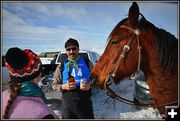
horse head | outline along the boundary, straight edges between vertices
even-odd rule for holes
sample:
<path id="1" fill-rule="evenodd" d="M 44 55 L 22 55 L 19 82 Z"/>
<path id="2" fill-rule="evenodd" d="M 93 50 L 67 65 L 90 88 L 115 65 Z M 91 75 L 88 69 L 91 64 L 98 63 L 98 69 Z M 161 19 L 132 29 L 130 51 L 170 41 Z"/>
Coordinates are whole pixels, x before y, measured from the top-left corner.
<path id="1" fill-rule="evenodd" d="M 108 37 L 108 43 L 106 48 L 99 60 L 94 67 L 92 71 L 92 77 L 97 79 L 96 80 L 96 85 L 104 86 L 103 85 L 106 78 L 109 74 L 113 74 L 113 77 L 115 81 L 115 83 L 118 83 L 122 78 L 130 75 L 136 71 L 137 69 L 139 52 L 137 51 L 137 47 L 141 48 L 140 47 L 139 43 L 137 43 L 137 36 L 139 40 L 139 35 L 137 35 L 140 31 L 138 27 L 139 21 L 139 14 L 140 16 L 138 4 L 134 2 L 133 3 L 129 10 L 128 18 L 126 18 L 119 22 Z"/>
<path id="2" fill-rule="evenodd" d="M 116 84 L 120 82 L 123 78 L 142 70 L 147 78 L 148 84 L 150 88 L 151 93 L 156 105 L 167 104 L 177 100 L 177 71 L 178 71 L 177 67 L 178 63 L 177 59 L 178 55 L 178 42 L 176 38 L 171 34 L 162 29 L 157 28 L 153 24 L 146 20 L 144 16 L 140 13 L 138 5 L 135 1 L 133 3 L 129 9 L 128 17 L 120 21 L 112 31 L 109 36 L 107 41 L 107 45 L 102 55 L 97 63 L 96 63 L 91 72 L 91 76 L 95 81 L 95 86 L 101 86 L 105 88 L 107 83 L 111 83 L 112 81 Z M 174 97 L 169 95 L 167 96 L 163 90 L 169 90 L 168 93 L 173 92 Z M 174 80 L 173 84 L 171 80 Z M 161 86 L 165 84 L 167 86 Z M 171 84 L 171 87 L 168 86 Z M 163 112 L 162 110 L 159 112 Z"/>

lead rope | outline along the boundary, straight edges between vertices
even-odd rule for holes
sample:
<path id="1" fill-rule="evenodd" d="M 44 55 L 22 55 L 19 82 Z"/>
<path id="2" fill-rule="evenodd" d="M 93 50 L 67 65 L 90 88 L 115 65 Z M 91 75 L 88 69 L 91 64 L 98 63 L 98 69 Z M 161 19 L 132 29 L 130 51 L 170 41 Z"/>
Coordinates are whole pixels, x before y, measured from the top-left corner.
<path id="1" fill-rule="evenodd" d="M 106 102 L 107 104 L 107 102 L 111 97 L 110 96 L 108 97 L 107 98 L 104 103 L 103 106 Z M 115 108 L 115 101 L 116 101 L 114 97 L 114 99 L 112 98 L 114 102 L 113 107 L 114 110 Z"/>

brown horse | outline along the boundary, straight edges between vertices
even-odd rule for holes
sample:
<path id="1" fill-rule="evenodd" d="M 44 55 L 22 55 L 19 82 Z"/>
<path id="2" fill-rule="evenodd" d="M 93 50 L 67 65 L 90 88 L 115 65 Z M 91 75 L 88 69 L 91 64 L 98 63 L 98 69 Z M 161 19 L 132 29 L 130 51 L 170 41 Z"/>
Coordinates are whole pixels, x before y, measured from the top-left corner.
<path id="1" fill-rule="evenodd" d="M 96 86 L 101 86 L 106 88 L 106 84 L 110 79 L 114 81 L 115 84 L 119 83 L 121 79 L 141 70 L 143 71 L 146 77 L 155 106 L 161 114 L 165 114 L 165 106 L 170 105 L 178 105 L 178 41 L 173 35 L 166 31 L 162 29 L 155 27 L 153 24 L 146 20 L 144 16 L 139 12 L 139 8 L 136 2 L 133 2 L 132 6 L 130 7 L 128 17 L 119 22 L 109 35 L 108 39 L 108 43 L 104 52 L 92 70 L 91 75 L 96 81 L 94 82 Z"/>

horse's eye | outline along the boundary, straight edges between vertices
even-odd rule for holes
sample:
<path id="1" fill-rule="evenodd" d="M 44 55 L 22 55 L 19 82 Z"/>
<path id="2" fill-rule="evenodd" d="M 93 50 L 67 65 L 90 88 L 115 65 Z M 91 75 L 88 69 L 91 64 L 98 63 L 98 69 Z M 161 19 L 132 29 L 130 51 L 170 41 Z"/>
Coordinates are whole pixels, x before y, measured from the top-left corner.
<path id="1" fill-rule="evenodd" d="M 115 44 L 119 43 L 119 40 L 112 40 L 112 42 L 111 43 L 115 45 Z"/>

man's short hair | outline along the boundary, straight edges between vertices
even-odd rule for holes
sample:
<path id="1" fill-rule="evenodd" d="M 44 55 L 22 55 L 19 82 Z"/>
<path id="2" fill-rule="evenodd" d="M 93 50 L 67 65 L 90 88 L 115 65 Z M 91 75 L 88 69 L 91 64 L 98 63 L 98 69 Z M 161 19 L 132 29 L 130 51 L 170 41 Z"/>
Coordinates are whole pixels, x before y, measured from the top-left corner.
<path id="1" fill-rule="evenodd" d="M 66 41 L 65 46 L 66 49 L 69 45 L 73 45 L 79 48 L 79 44 L 77 40 L 72 38 L 70 38 Z"/>

